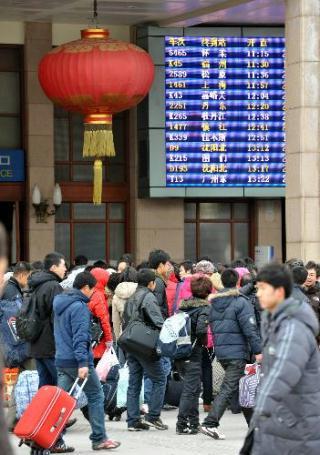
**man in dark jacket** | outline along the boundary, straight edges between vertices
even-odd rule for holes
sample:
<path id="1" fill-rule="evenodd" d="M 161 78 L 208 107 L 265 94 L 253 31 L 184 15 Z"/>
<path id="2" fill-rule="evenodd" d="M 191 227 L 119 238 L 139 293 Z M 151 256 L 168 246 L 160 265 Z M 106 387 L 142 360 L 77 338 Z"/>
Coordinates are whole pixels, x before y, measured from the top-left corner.
<path id="1" fill-rule="evenodd" d="M 165 393 L 166 377 L 160 360 L 154 360 L 146 359 L 142 356 L 128 354 L 127 360 L 129 369 L 129 383 L 127 395 L 127 413 L 128 417 L 127 422 L 129 431 L 135 431 L 148 430 L 150 426 L 160 430 L 168 429 L 167 425 L 163 424 L 160 417 L 162 407 Z M 155 272 L 150 269 L 141 269 L 138 273 L 137 279 L 138 285 L 137 289 L 133 296 L 129 298 L 126 304 L 123 316 L 123 323 L 124 331 L 132 318 L 137 318 L 153 328 L 160 331 L 164 321 L 159 308 L 156 298 L 153 293 L 155 286 Z M 152 392 L 149 404 L 149 411 L 145 418 L 145 422 L 140 419 L 139 399 L 141 390 L 144 371 L 152 383 Z"/>
<path id="2" fill-rule="evenodd" d="M 320 364 L 319 351 L 314 337 L 319 334 L 319 324 L 310 307 L 306 302 L 291 299 L 292 280 L 289 272 L 284 266 L 271 264 L 265 267 L 260 271 L 257 277 L 258 295 L 261 306 L 266 310 L 262 320 L 263 343 L 263 375 L 259 389 L 256 404 L 249 434 L 254 439 L 251 455 L 258 455 L 281 454 L 318 455 L 320 451 L 320 383 L 319 378 Z"/>
<path id="3" fill-rule="evenodd" d="M 154 270 L 156 274 L 154 294 L 156 297 L 164 319 L 168 318 L 168 312 L 167 299 L 166 292 L 167 282 L 169 275 L 172 270 L 172 266 L 170 262 L 170 257 L 167 253 L 162 250 L 152 250 L 149 255 L 149 266 Z"/>
<path id="4" fill-rule="evenodd" d="M 53 321 L 52 306 L 54 297 L 64 291 L 59 284 L 64 277 L 66 270 L 65 259 L 60 253 L 51 253 L 46 256 L 44 260 L 44 271 L 33 274 L 29 281 L 29 285 L 32 292 L 31 298 L 36 298 L 36 309 L 42 324 L 42 329 L 39 337 L 34 341 L 30 343 L 30 351 L 31 357 L 36 359 L 36 363 L 39 376 L 39 388 L 44 385 L 57 385 L 57 374 L 54 361 L 55 353 L 55 347 L 53 331 Z"/>
<path id="5" fill-rule="evenodd" d="M 201 431 L 205 434 L 215 439 L 225 439 L 225 437 L 218 429 L 219 423 L 233 395 L 239 389 L 239 381 L 244 372 L 245 366 L 250 357 L 250 353 L 254 354 L 257 362 L 261 361 L 261 340 L 259 335 L 253 307 L 249 300 L 238 291 L 236 287 L 239 277 L 237 272 L 233 269 L 226 269 L 221 276 L 222 283 L 225 289 L 219 293 L 215 294 L 212 301 L 210 315 L 209 319 L 212 331 L 215 338 L 215 354 L 225 371 L 225 376 L 219 393 L 216 397 L 213 403 L 213 408 L 204 421 L 201 427 Z"/>
<path id="6" fill-rule="evenodd" d="M 13 274 L 5 285 L 2 297 L 3 300 L 8 300 L 10 301 L 18 299 L 22 299 L 23 295 L 23 289 L 27 287 L 29 277 L 32 271 L 32 268 L 30 264 L 26 262 L 18 262 L 14 267 Z"/>
<path id="7" fill-rule="evenodd" d="M 305 284 L 304 283 L 305 292 L 315 313 L 318 320 L 320 323 L 320 286 L 317 280 L 317 265 L 314 261 L 309 261 L 305 266 L 308 272 L 308 275 Z"/>
<path id="8" fill-rule="evenodd" d="M 195 275 L 191 281 L 191 287 L 192 297 L 187 300 L 182 300 L 180 306 L 180 310 L 188 314 L 191 322 L 191 341 L 193 345 L 192 353 L 189 359 L 176 361 L 176 366 L 184 379 L 183 384 L 183 389 L 179 405 L 179 411 L 176 429 L 177 434 L 184 435 L 197 434 L 199 427 L 199 399 L 201 388 L 201 375 L 202 347 L 207 343 L 207 337 L 209 318 L 209 303 L 207 299 L 212 290 L 212 284 L 209 278 L 204 276 Z"/>
<path id="9" fill-rule="evenodd" d="M 107 450 L 116 448 L 121 444 L 108 438 L 106 433 L 104 417 L 104 396 L 99 379 L 95 371 L 91 346 L 90 326 L 91 316 L 88 305 L 96 284 L 96 279 L 88 272 L 81 272 L 76 277 L 73 286 L 75 288 L 55 297 L 53 302 L 54 320 L 54 333 L 56 350 L 55 361 L 58 373 L 58 385 L 68 392 L 77 378 L 88 379 L 83 389 L 88 399 L 89 420 L 92 431 L 90 436 L 93 450 Z"/>

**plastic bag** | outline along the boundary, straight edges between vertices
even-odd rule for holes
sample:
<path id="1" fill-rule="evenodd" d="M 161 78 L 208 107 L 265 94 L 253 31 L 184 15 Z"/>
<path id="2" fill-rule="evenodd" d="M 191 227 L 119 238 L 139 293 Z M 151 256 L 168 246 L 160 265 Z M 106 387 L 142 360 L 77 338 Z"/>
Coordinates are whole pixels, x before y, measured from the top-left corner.
<path id="1" fill-rule="evenodd" d="M 117 406 L 118 408 L 122 408 L 127 406 L 127 393 L 129 382 L 129 368 L 127 364 L 125 364 L 124 367 L 119 370 L 119 379 L 117 393 Z M 142 384 L 140 396 L 140 403 L 141 405 L 144 401 L 144 387 L 142 382 Z"/>
<path id="2" fill-rule="evenodd" d="M 96 371 L 100 381 L 105 382 L 109 372 L 113 366 L 118 365 L 119 365 L 119 361 L 117 357 L 116 353 L 113 347 L 109 348 L 111 349 L 106 350 L 98 363 L 96 367 Z"/>

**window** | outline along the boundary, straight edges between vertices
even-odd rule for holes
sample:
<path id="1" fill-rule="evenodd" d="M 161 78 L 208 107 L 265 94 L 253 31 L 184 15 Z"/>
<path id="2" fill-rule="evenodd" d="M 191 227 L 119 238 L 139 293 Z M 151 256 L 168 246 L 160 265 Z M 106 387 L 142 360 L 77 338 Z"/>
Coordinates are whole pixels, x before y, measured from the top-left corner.
<path id="1" fill-rule="evenodd" d="M 21 123 L 22 125 L 21 106 L 21 48 L 12 46 L 8 47 L 2 45 L 0 48 L 0 148 L 9 148 L 13 149 L 18 148 L 22 148 L 22 142 Z"/>
<path id="2" fill-rule="evenodd" d="M 93 159 L 84 159 L 82 155 L 84 128 L 82 115 L 68 113 L 61 109 L 55 107 L 54 132 L 55 170 L 55 178 L 57 182 L 92 182 L 93 175 L 93 171 L 92 167 L 93 163 Z M 121 113 L 113 117 L 113 132 L 116 154 L 116 156 L 104 159 L 103 175 L 104 182 L 117 185 L 126 182 L 126 168 L 125 164 L 126 158 L 126 131 L 127 113 Z"/>
<path id="3" fill-rule="evenodd" d="M 94 205 L 90 203 L 64 203 L 56 213 L 55 236 L 55 249 L 65 255 L 67 261 L 72 261 L 74 257 L 81 254 L 87 256 L 90 261 L 101 259 L 113 262 L 117 261 L 126 250 L 126 207 L 125 203 L 104 203 L 100 205 Z"/>
<path id="4" fill-rule="evenodd" d="M 185 259 L 196 260 L 203 256 L 209 256 L 216 262 L 227 263 L 234 259 L 250 255 L 250 203 L 242 203 L 224 201 L 220 202 L 185 202 Z"/>

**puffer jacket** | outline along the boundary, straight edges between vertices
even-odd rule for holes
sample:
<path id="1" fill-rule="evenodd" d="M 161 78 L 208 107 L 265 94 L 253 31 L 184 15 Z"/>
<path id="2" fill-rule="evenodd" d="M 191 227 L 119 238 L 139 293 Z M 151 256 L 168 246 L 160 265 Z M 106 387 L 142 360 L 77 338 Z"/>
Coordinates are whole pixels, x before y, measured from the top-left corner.
<path id="1" fill-rule="evenodd" d="M 238 289 L 225 289 L 211 297 L 211 306 L 209 319 L 211 328 L 215 341 L 215 353 L 218 360 L 225 359 L 234 360 L 238 359 L 249 360 L 251 354 L 257 354 L 261 353 L 261 340 L 258 330 L 254 311 L 253 307 L 248 298 L 242 295 Z"/>
<path id="2" fill-rule="evenodd" d="M 127 301 L 125 305 L 123 316 L 123 329 L 125 329 L 132 318 L 135 317 L 140 320 L 154 328 L 160 331 L 164 321 L 157 299 L 153 293 L 147 288 L 142 286 L 138 286 L 136 291 Z"/>
<path id="3" fill-rule="evenodd" d="M 290 298 L 282 303 L 273 314 L 267 313 L 263 315 L 262 325 L 263 341 L 263 362 L 262 367 L 263 375 L 258 394 L 254 415 L 251 422 L 251 429 L 254 433 L 254 443 L 252 455 L 268 455 L 272 454 L 291 455 L 320 455 L 320 363 L 319 352 L 315 337 L 319 332 L 319 324 L 313 312 L 308 303 Z"/>
<path id="4" fill-rule="evenodd" d="M 124 309 L 126 302 L 135 292 L 137 288 L 137 283 L 129 282 L 123 282 L 118 285 L 115 290 L 114 295 L 112 299 L 112 314 L 113 328 L 116 340 L 120 337 L 122 330 L 122 320 Z"/>
<path id="5" fill-rule="evenodd" d="M 106 295 L 105 288 L 109 279 L 109 273 L 105 270 L 101 268 L 93 268 L 91 274 L 97 279 L 97 283 L 94 289 L 94 292 L 89 303 L 89 308 L 91 312 L 95 317 L 99 319 L 103 333 L 103 336 L 99 344 L 93 350 L 94 354 L 94 358 L 101 358 L 106 348 L 106 343 L 113 340 L 108 308 L 108 304 Z"/>
<path id="6" fill-rule="evenodd" d="M 63 290 L 59 283 L 61 282 L 59 276 L 52 272 L 48 271 L 41 271 L 33 274 L 30 278 L 28 283 L 30 288 L 36 299 L 36 307 L 40 318 L 43 322 L 42 330 L 39 337 L 35 341 L 30 343 L 30 357 L 37 359 L 46 358 L 53 358 L 55 355 L 55 344 L 53 330 L 53 301 L 55 296 L 63 292 Z"/>
<path id="7" fill-rule="evenodd" d="M 80 290 L 72 289 L 55 297 L 53 304 L 54 318 L 54 332 L 56 349 L 55 360 L 56 367 L 67 368 L 77 368 L 93 366 L 93 355 L 91 349 L 91 343 L 90 326 L 91 314 L 87 305 L 89 300 Z"/>
<path id="8" fill-rule="evenodd" d="M 209 302 L 203 299 L 191 297 L 190 299 L 183 300 L 180 305 L 180 311 L 185 312 L 190 315 L 191 325 L 191 340 L 193 344 L 196 340 L 196 346 L 200 348 L 207 343 L 207 336 L 209 320 L 209 315 L 210 309 Z M 191 358 L 192 361 L 193 354 Z M 193 353 L 195 349 L 194 347 Z"/>
<path id="9" fill-rule="evenodd" d="M 2 299 L 10 301 L 18 299 L 22 299 L 23 295 L 23 293 L 17 280 L 12 276 L 13 277 L 10 277 L 4 288 Z"/>

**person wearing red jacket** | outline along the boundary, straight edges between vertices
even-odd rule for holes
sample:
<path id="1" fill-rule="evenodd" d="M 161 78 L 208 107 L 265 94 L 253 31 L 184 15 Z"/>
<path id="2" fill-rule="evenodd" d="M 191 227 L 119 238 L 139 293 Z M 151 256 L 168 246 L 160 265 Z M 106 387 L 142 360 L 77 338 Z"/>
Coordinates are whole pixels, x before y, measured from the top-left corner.
<path id="1" fill-rule="evenodd" d="M 95 268 L 91 270 L 91 274 L 94 276 L 97 281 L 97 283 L 94 289 L 94 292 L 89 303 L 89 308 L 91 312 L 95 317 L 99 319 L 103 332 L 103 336 L 101 340 L 98 344 L 93 350 L 94 358 L 96 363 L 103 355 L 107 347 L 112 345 L 113 340 L 111 327 L 110 323 L 108 305 L 108 301 L 105 288 L 106 288 L 109 278 L 109 273 L 105 269 L 99 268 Z"/>

